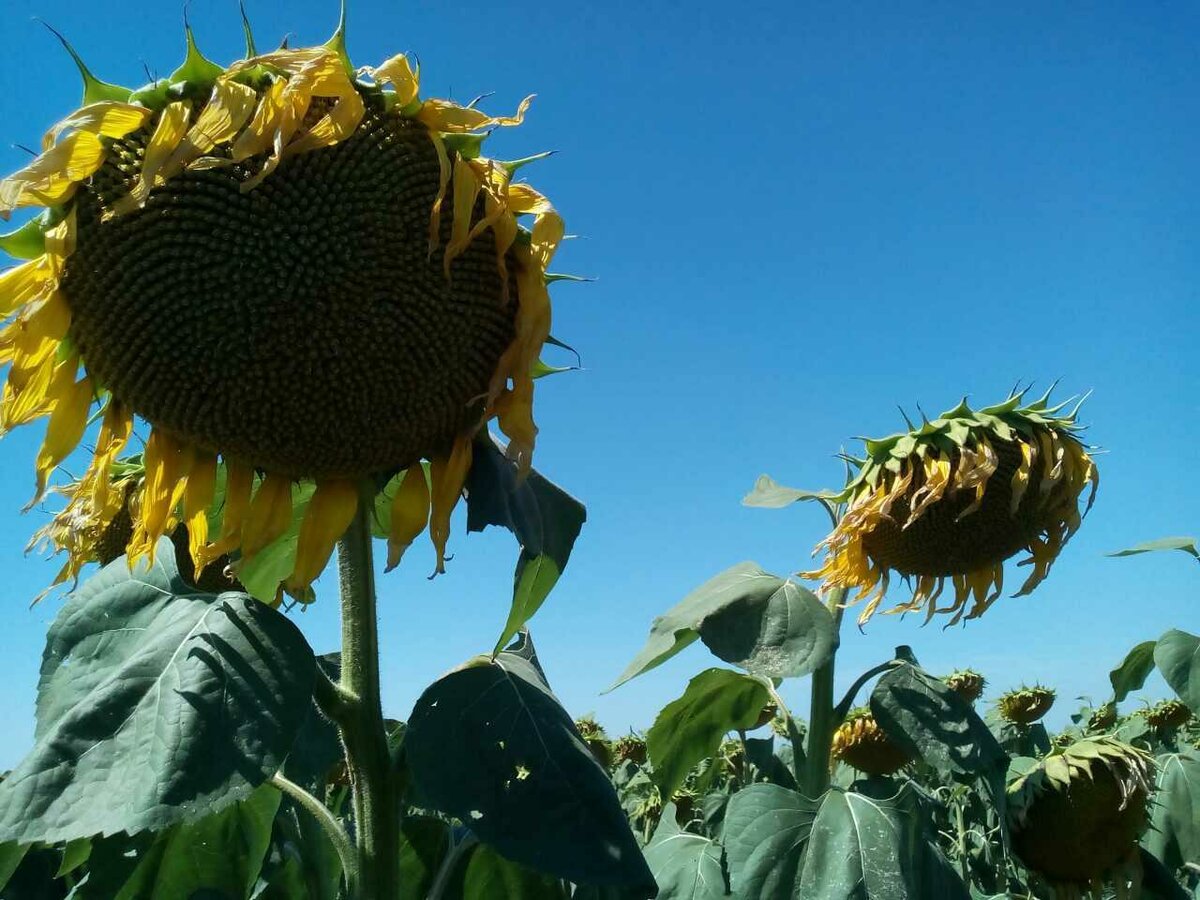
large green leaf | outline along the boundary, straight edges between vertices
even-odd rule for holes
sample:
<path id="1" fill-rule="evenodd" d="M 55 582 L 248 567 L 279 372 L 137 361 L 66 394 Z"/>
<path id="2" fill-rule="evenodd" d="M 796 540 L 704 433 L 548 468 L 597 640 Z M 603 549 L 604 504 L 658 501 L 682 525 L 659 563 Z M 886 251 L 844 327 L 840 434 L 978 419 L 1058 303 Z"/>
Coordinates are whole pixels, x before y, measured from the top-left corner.
<path id="1" fill-rule="evenodd" d="M 717 575 L 686 596 L 681 602 L 653 621 L 647 643 L 608 691 L 668 660 L 704 634 L 707 645 L 720 657 L 735 664 L 750 663 L 771 677 L 805 674 L 820 666 L 838 642 L 830 614 L 807 591 L 765 571 L 753 562 L 743 562 Z M 706 621 L 715 616 L 714 624 L 706 628 Z M 724 629 L 733 632 L 725 637 Z"/>
<path id="2" fill-rule="evenodd" d="M 684 831 L 677 825 L 674 804 L 668 804 L 664 809 L 660 823 L 646 849 L 646 859 L 658 887 L 657 900 L 716 900 L 727 896 L 727 880 L 722 865 L 720 845 L 705 837 Z"/>
<path id="3" fill-rule="evenodd" d="M 481 531 L 490 525 L 505 527 L 517 537 L 521 550 L 514 576 L 514 594 L 508 618 L 494 649 L 498 653 L 536 613 L 562 574 L 586 518 L 584 505 L 534 470 L 523 480 L 518 479 L 515 464 L 508 460 L 503 449 L 491 435 L 481 435 L 475 442 L 471 469 L 467 480 L 468 532 Z"/>
<path id="4" fill-rule="evenodd" d="M 812 830 L 817 804 L 798 793 L 772 784 L 754 784 L 735 794 L 730 801 L 725 817 L 724 841 L 733 892 L 741 900 L 803 900 L 799 890 L 804 847 Z"/>
<path id="5" fill-rule="evenodd" d="M 967 900 L 970 893 L 934 844 L 926 837 L 922 824 L 922 814 L 910 788 L 904 787 L 892 797 L 874 796 L 832 788 L 824 795 L 812 825 L 799 889 L 795 896 L 811 900 L 928 900 Z"/>
<path id="6" fill-rule="evenodd" d="M 1008 756 L 973 707 L 943 682 L 911 664 L 904 663 L 882 675 L 875 686 L 870 701 L 872 714 L 889 736 L 943 774 L 957 773 L 995 777 L 1001 781 L 1008 764 Z"/>
<path id="7" fill-rule="evenodd" d="M 1176 550 L 1184 552 L 1200 561 L 1200 549 L 1197 545 L 1197 539 L 1192 537 L 1168 537 L 1150 541 L 1107 554 L 1113 557 L 1121 557 L 1166 550 Z"/>
<path id="8" fill-rule="evenodd" d="M 769 476 L 764 474 L 758 477 L 753 488 L 743 499 L 742 504 L 749 507 L 766 508 L 782 508 L 799 501 L 832 499 L 836 495 L 826 491 L 814 491 L 791 488 L 781 485 Z"/>
<path id="9" fill-rule="evenodd" d="M 157 837 L 146 831 L 132 837 L 122 832 L 108 837 L 93 839 L 87 874 L 70 895 L 70 900 L 113 900 L 130 879 Z"/>
<path id="10" fill-rule="evenodd" d="M 1164 634 L 1158 641 L 1154 651 L 1154 661 L 1166 681 L 1176 693 L 1196 714 L 1200 716 L 1200 637 L 1177 629 L 1172 629 Z"/>
<path id="11" fill-rule="evenodd" d="M 1193 751 L 1185 754 L 1170 754 L 1157 758 L 1156 786 L 1151 811 L 1151 825 L 1144 834 L 1142 842 L 1146 849 L 1173 871 L 1186 863 L 1200 864 L 1200 752 Z"/>
<path id="12" fill-rule="evenodd" d="M 764 738 L 747 738 L 745 742 L 746 755 L 748 760 L 757 770 L 759 777 L 754 780 L 764 780 L 772 784 L 789 789 L 797 788 L 794 772 L 787 762 L 774 749 L 774 736 Z M 789 741 L 783 741 L 781 748 L 791 752 L 793 747 Z"/>
<path id="13" fill-rule="evenodd" d="M 247 897 L 258 878 L 270 842 L 274 817 L 280 802 L 280 793 L 268 784 L 253 791 L 247 799 L 203 819 L 174 826 L 159 835 L 114 900 L 156 900 L 160 898 L 191 898 L 206 891 L 208 896 Z"/>
<path id="14" fill-rule="evenodd" d="M 419 816 L 407 816 L 402 823 L 401 845 L 399 861 L 401 875 L 400 900 L 425 900 L 437 876 L 450 845 L 450 826 L 438 818 Z"/>
<path id="15" fill-rule="evenodd" d="M 314 675 L 314 656 L 297 628 L 287 617 L 243 594 L 199 594 L 179 578 L 170 541 L 160 541 L 154 566 L 143 563 L 131 573 L 123 558 L 110 564 L 71 595 L 49 630 L 39 686 L 35 747 L 0 786 L 0 840 L 52 842 L 120 831 L 135 832 L 202 817 L 244 797 L 279 768 L 309 707 Z"/>
<path id="16" fill-rule="evenodd" d="M 768 687 L 761 679 L 724 669 L 712 668 L 700 673 L 690 681 L 683 695 L 664 707 L 647 733 L 646 744 L 652 766 L 652 777 L 664 798 L 670 798 L 696 764 L 715 755 L 727 732 L 752 728 L 770 699 Z"/>
<path id="17" fill-rule="evenodd" d="M 462 820 L 483 840 L 511 860 L 578 883 L 615 884 L 649 889 L 653 883 L 606 772 L 599 766 L 546 683 L 535 662 L 516 653 L 502 652 L 493 659 L 481 656 L 435 682 L 420 697 L 409 720 L 404 745 L 408 768 L 424 803 Z"/>
<path id="18" fill-rule="evenodd" d="M 1114 693 L 1113 702 L 1118 703 L 1123 702 L 1131 692 L 1141 689 L 1154 666 L 1154 654 L 1156 642 L 1152 640 L 1139 643 L 1130 650 L 1118 667 L 1112 670 L 1109 676 Z"/>
<path id="19" fill-rule="evenodd" d="M 447 900 L 550 900 L 569 900 L 570 896 L 561 881 L 508 860 L 486 845 L 480 845 L 471 851 L 465 864 L 456 872 L 443 896 Z"/>
<path id="20" fill-rule="evenodd" d="M 29 849 L 29 845 L 20 845 L 14 842 L 0 844 L 0 890 L 2 890 L 18 867 Z"/>

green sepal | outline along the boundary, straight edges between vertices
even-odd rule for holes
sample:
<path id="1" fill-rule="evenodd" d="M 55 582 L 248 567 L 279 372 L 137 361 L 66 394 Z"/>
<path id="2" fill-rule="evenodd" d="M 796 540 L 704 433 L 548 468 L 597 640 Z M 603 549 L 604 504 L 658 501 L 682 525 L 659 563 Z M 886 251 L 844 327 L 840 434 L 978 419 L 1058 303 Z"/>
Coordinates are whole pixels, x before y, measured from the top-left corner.
<path id="1" fill-rule="evenodd" d="M 93 75 L 80 56 L 62 34 L 47 24 L 46 26 L 62 44 L 77 66 L 84 84 L 82 106 L 105 101 L 126 102 L 132 93 L 132 89 L 102 81 Z"/>
<path id="2" fill-rule="evenodd" d="M 521 168 L 527 165 L 553 156 L 557 151 L 546 151 L 516 160 L 506 161 L 497 161 L 497 165 L 501 167 L 507 173 L 510 178 Z"/>
<path id="3" fill-rule="evenodd" d="M 536 380 L 547 376 L 559 374 L 570 371 L 576 371 L 580 369 L 580 366 L 550 366 L 539 358 L 532 367 L 531 377 Z"/>
<path id="4" fill-rule="evenodd" d="M 172 82 L 168 79 L 158 79 L 135 90 L 129 97 L 129 103 L 140 105 L 155 111 L 160 111 L 167 106 Z"/>
<path id="5" fill-rule="evenodd" d="M 41 216 L 37 216 L 13 231 L 0 235 L 0 250 L 17 259 L 33 259 L 45 253 L 45 231 L 49 227 Z"/>
<path id="6" fill-rule="evenodd" d="M 483 143 L 488 135 L 484 133 L 479 134 L 457 133 L 455 134 L 443 134 L 442 139 L 444 144 L 448 151 L 452 151 L 465 159 L 474 159 L 480 156 Z"/>
<path id="7" fill-rule="evenodd" d="M 193 32 L 185 16 L 186 55 L 183 64 L 170 75 L 167 80 L 172 84 L 182 82 L 187 84 L 210 85 L 224 72 L 224 68 L 207 59 L 201 52 L 196 44 Z"/>
<path id="8" fill-rule="evenodd" d="M 548 285 L 560 281 L 583 283 L 591 283 L 597 279 L 591 277 L 562 273 L 545 273 L 544 278 L 544 282 Z"/>
<path id="9" fill-rule="evenodd" d="M 347 7 L 346 0 L 341 0 L 338 24 L 332 36 L 323 46 L 332 51 L 340 58 L 348 71 L 352 74 L 355 70 L 348 54 L 346 40 L 346 29 Z"/>

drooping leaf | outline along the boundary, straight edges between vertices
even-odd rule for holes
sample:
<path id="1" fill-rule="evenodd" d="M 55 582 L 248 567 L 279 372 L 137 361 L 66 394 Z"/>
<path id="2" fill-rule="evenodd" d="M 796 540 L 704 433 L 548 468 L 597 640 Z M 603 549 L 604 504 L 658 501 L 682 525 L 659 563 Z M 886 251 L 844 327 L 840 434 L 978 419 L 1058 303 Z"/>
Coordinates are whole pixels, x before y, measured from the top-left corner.
<path id="1" fill-rule="evenodd" d="M 1131 692 L 1141 689 L 1147 677 L 1154 667 L 1154 654 L 1156 642 L 1152 640 L 1139 643 L 1130 650 L 1119 666 L 1111 671 L 1109 677 L 1114 693 L 1113 702 L 1118 703 L 1123 702 Z"/>
<path id="2" fill-rule="evenodd" d="M 770 700 L 769 690 L 761 679 L 724 669 L 711 668 L 700 673 L 690 681 L 683 695 L 664 707 L 647 733 L 646 742 L 652 768 L 652 777 L 664 798 L 670 798 L 696 763 L 715 755 L 724 736 L 730 731 L 750 729 Z"/>
<path id="3" fill-rule="evenodd" d="M 745 742 L 747 759 L 758 772 L 761 778 L 772 784 L 794 791 L 797 785 L 793 772 L 786 761 L 774 751 L 774 736 L 766 738 L 748 738 Z M 790 743 L 784 742 L 787 749 L 791 750 Z"/>
<path id="4" fill-rule="evenodd" d="M 736 793 L 730 801 L 725 818 L 724 842 L 726 849 L 732 890 L 739 900 L 801 900 L 799 888 L 804 848 L 812 828 L 817 804 L 798 793 L 772 784 L 754 784 Z"/>
<path id="5" fill-rule="evenodd" d="M 1158 641 L 1154 651 L 1154 661 L 1167 683 L 1195 714 L 1200 715 L 1200 637 L 1177 629 L 1172 629 L 1165 633 Z"/>
<path id="6" fill-rule="evenodd" d="M 14 842 L 0 844 L 0 890 L 2 890 L 17 869 L 29 848 L 29 845 L 21 845 Z"/>
<path id="7" fill-rule="evenodd" d="M 834 789 L 829 790 L 822 799 L 813 822 L 797 897 L 807 900 L 924 900 L 935 897 L 947 900 L 969 900 L 968 889 L 951 868 L 942 854 L 923 832 L 923 816 L 907 786 L 890 798 Z"/>
<path id="8" fill-rule="evenodd" d="M 789 674 L 804 674 L 817 668 L 836 646 L 837 638 L 829 613 L 813 598 L 820 613 L 808 602 L 809 592 L 766 572 L 753 562 L 744 562 L 730 568 L 706 582 L 652 623 L 649 637 L 644 647 L 608 690 L 613 690 L 633 678 L 662 664 L 700 637 L 710 616 L 722 616 L 707 632 L 706 642 L 717 655 L 736 664 L 751 660 L 769 668 L 773 641 L 780 647 L 778 669 Z M 718 623 L 727 628 L 741 615 L 748 617 L 731 640 L 723 640 Z M 771 616 L 766 616 L 763 611 L 772 606 L 772 598 L 776 598 Z M 738 610 L 726 618 L 722 617 L 726 610 Z M 793 609 L 797 621 L 792 624 Z"/>
<path id="9" fill-rule="evenodd" d="M 650 892 L 653 883 L 606 772 L 599 766 L 534 664 L 518 655 L 503 651 L 493 659 L 479 657 L 437 681 L 421 695 L 409 720 L 404 745 L 408 768 L 423 800 L 441 812 L 460 818 L 479 838 L 513 861 L 579 883 L 627 885 Z"/>
<path id="10" fill-rule="evenodd" d="M 836 495 L 826 491 L 811 491 L 792 488 L 781 485 L 769 476 L 765 474 L 758 477 L 753 488 L 742 500 L 744 506 L 760 508 L 782 508 L 799 501 L 830 499 Z"/>
<path id="11" fill-rule="evenodd" d="M 1165 865 L 1144 848 L 1139 848 L 1139 854 L 1142 871 L 1141 900 L 1195 900 L 1197 894 L 1191 894 L 1182 887 Z"/>
<path id="12" fill-rule="evenodd" d="M 66 843 L 63 849 L 63 858 L 55 876 L 60 878 L 74 872 L 87 862 L 91 854 L 92 848 L 92 841 L 88 838 L 80 838 Z"/>
<path id="13" fill-rule="evenodd" d="M 1200 864 L 1200 752 L 1195 751 L 1182 754 L 1167 754 L 1157 759 L 1156 785 L 1151 806 L 1151 824 L 1141 839 L 1143 846 L 1172 871 L 1187 863 Z"/>
<path id="14" fill-rule="evenodd" d="M 425 900 L 439 871 L 450 844 L 450 827 L 443 821 L 432 817 L 408 816 L 403 820 L 399 862 L 401 874 L 400 900 Z"/>
<path id="15" fill-rule="evenodd" d="M 35 748 L 0 785 L 0 840 L 53 842 L 115 832 L 160 829 L 180 821 L 200 818 L 246 795 L 278 769 L 294 739 L 313 694 L 314 659 L 301 633 L 287 617 L 243 594 L 198 594 L 179 577 L 170 541 L 162 539 L 153 567 L 143 563 L 131 573 L 123 558 L 111 563 L 71 595 L 49 630 L 38 693 Z"/>
<path id="16" fill-rule="evenodd" d="M 132 836 L 120 833 L 107 837 L 93 839 L 87 874 L 73 890 L 69 900 L 111 900 L 118 896 L 155 840 L 155 836 L 148 831 Z"/>
<path id="17" fill-rule="evenodd" d="M 645 851 L 646 861 L 658 886 L 657 900 L 716 900 L 727 896 L 727 881 L 721 859 L 721 847 L 709 838 L 683 831 L 677 824 L 674 804 L 666 804 L 661 820 Z"/>
<path id="18" fill-rule="evenodd" d="M 1166 550 L 1176 550 L 1184 552 L 1200 561 L 1200 549 L 1197 545 L 1197 539 L 1192 537 L 1168 537 L 1150 541 L 1107 554 L 1112 557 L 1121 557 Z"/>
<path id="19" fill-rule="evenodd" d="M 506 528 L 514 534 L 522 547 L 514 576 L 514 593 L 509 616 L 494 649 L 498 653 L 536 613 L 562 574 L 586 518 L 586 508 L 576 499 L 534 470 L 522 481 L 518 479 L 515 464 L 508 460 L 503 449 L 491 435 L 481 435 L 475 442 L 471 469 L 467 481 L 468 532 L 481 531 L 490 525 Z"/>
<path id="20" fill-rule="evenodd" d="M 343 748 L 337 728 L 316 705 L 315 701 L 310 701 L 308 711 L 295 737 L 282 770 L 286 777 L 315 794 L 321 793 L 331 771 L 343 758 Z M 329 653 L 316 658 L 316 663 L 335 684 L 340 678 L 340 653 Z"/>
<path id="21" fill-rule="evenodd" d="M 293 799 L 285 795 L 276 818 L 276 844 L 283 842 L 282 852 L 296 865 L 287 867 L 295 870 L 305 885 L 304 892 L 298 895 L 305 900 L 340 900 L 343 880 L 342 861 L 329 835 L 312 814 L 298 805 Z M 275 883 L 277 892 L 286 888 L 294 877 L 291 871 L 277 873 L 272 879 Z M 264 872 L 263 878 L 270 878 L 270 873 Z"/>
<path id="22" fill-rule="evenodd" d="M 486 845 L 480 845 L 471 851 L 465 863 L 454 876 L 443 896 L 447 900 L 539 900 L 569 900 L 570 896 L 560 880 L 508 860 Z"/>
<path id="23" fill-rule="evenodd" d="M 170 897 L 191 898 L 205 892 L 212 896 L 247 897 L 259 876 L 270 841 L 273 821 L 282 796 L 275 788 L 264 784 L 244 800 L 202 819 L 174 826 L 159 834 L 115 900 L 153 900 Z"/>

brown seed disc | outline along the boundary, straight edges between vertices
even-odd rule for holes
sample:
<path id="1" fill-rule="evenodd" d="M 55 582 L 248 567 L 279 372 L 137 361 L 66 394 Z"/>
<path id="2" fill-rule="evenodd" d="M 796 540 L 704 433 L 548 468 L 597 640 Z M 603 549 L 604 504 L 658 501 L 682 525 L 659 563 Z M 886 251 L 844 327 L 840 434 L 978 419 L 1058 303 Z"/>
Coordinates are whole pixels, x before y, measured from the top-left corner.
<path id="1" fill-rule="evenodd" d="M 138 414 L 185 441 L 291 477 L 352 477 L 406 466 L 417 459 L 445 453 L 457 435 L 478 420 L 490 378 L 514 335 L 515 278 L 505 303 L 491 230 L 479 236 L 452 264 L 450 282 L 443 276 L 443 249 L 449 239 L 451 204 L 443 203 L 442 244 L 430 256 L 427 232 L 439 178 L 438 155 L 423 125 L 370 109 L 354 134 L 339 145 L 286 158 L 260 185 L 244 194 L 239 187 L 263 162 L 179 174 L 152 192 L 144 208 L 102 221 L 102 214 L 130 189 L 140 165 L 147 131 L 115 144 L 109 160 L 77 196 L 77 249 L 68 259 L 62 288 L 72 313 L 71 336 L 91 373 Z"/>
<path id="2" fill-rule="evenodd" d="M 900 526 L 908 520 L 913 494 L 925 483 L 924 470 L 918 467 L 908 491 L 892 507 L 892 521 L 883 520 L 862 538 L 867 555 L 882 566 L 906 575 L 949 576 L 971 572 L 1007 559 L 1025 547 L 1039 531 L 1039 519 L 1041 471 L 1040 458 L 1034 464 L 1029 484 L 1015 516 L 1010 511 L 1012 478 L 1021 463 L 1021 452 L 1015 441 L 1005 441 L 992 437 L 991 442 L 997 454 L 997 468 L 987 483 L 981 507 L 958 522 L 954 519 L 975 500 L 974 490 L 958 490 L 948 487 L 942 498 L 925 509 L 919 518 L 905 529 Z M 954 472 L 958 464 L 957 454 L 953 460 Z"/>

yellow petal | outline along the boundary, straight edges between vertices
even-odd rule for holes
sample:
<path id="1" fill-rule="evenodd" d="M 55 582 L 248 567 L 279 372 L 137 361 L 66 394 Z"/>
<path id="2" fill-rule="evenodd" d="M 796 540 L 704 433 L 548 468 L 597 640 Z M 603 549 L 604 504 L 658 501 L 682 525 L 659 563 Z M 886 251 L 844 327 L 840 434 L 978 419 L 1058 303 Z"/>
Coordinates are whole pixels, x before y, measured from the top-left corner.
<path id="1" fill-rule="evenodd" d="M 175 438 L 160 429 L 152 429 L 144 450 L 143 459 L 145 474 L 140 497 L 140 505 L 127 555 L 131 567 L 145 554 L 153 565 L 158 541 L 166 533 L 174 511 L 173 506 L 181 480 L 186 478 L 186 459 L 183 447 Z"/>
<path id="2" fill-rule="evenodd" d="M 430 516 L 430 494 L 423 464 L 416 462 L 407 470 L 393 499 L 391 507 L 391 526 L 388 541 L 388 557 L 385 571 L 390 571 L 398 565 L 404 552 L 425 528 Z"/>
<path id="3" fill-rule="evenodd" d="M 204 552 L 204 564 L 238 547 L 242 537 L 243 526 L 250 506 L 254 475 L 254 469 L 237 461 L 225 459 L 226 479 L 221 534 L 218 540 L 207 547 Z"/>
<path id="4" fill-rule="evenodd" d="M 285 589 L 294 596 L 302 596 L 325 568 L 337 543 L 349 528 L 358 509 L 359 497 L 357 485 L 351 480 L 336 479 L 319 482 L 309 504 L 298 535 L 296 555 L 292 571 L 285 583 Z"/>
<path id="5" fill-rule="evenodd" d="M 1037 450 L 1030 444 L 1018 438 L 1017 442 L 1021 455 L 1021 461 L 1010 482 L 1011 495 L 1010 506 L 1010 515 L 1016 515 L 1029 484 L 1033 465 Z"/>
<path id="6" fill-rule="evenodd" d="M 37 487 L 31 506 L 43 496 L 49 473 L 74 451 L 82 438 L 88 419 L 88 413 L 95 393 L 90 378 L 85 377 L 76 383 L 75 376 L 78 366 L 78 359 L 71 359 L 60 364 L 54 373 L 51 391 L 57 401 L 49 419 L 46 436 L 37 457 L 35 468 Z"/>
<path id="7" fill-rule="evenodd" d="M 43 137 L 42 150 L 50 150 L 64 132 L 81 131 L 116 139 L 121 138 L 145 125 L 152 115 L 152 109 L 127 103 L 105 101 L 84 106 L 52 127 Z"/>
<path id="8" fill-rule="evenodd" d="M 54 355 L 47 355 L 30 369 L 11 369 L 0 402 L 0 434 L 50 413 L 53 407 L 49 393 L 55 362 Z M 19 381 L 13 377 L 20 374 Z"/>
<path id="9" fill-rule="evenodd" d="M 188 531 L 190 555 L 193 561 L 196 578 L 200 576 L 208 561 L 206 550 L 208 539 L 208 512 L 214 499 L 217 462 L 214 454 L 201 451 L 195 451 L 183 498 L 184 515 Z"/>
<path id="10" fill-rule="evenodd" d="M 119 500 L 114 498 L 110 477 L 111 466 L 126 445 L 132 433 L 133 418 L 130 409 L 111 396 L 106 406 L 92 461 L 81 482 L 80 496 L 87 494 L 94 509 L 108 520 L 119 511 L 120 503 L 124 501 L 123 493 Z"/>
<path id="11" fill-rule="evenodd" d="M 431 502 L 430 533 L 437 555 L 436 574 L 445 573 L 445 550 L 449 535 L 451 514 L 460 497 L 472 461 L 472 435 L 462 433 L 456 440 L 449 456 L 435 459 L 431 462 Z"/>
<path id="12" fill-rule="evenodd" d="M 395 87 L 396 107 L 402 109 L 417 99 L 419 92 L 419 69 L 415 73 L 410 65 L 406 54 L 400 54 L 389 59 L 373 70 L 374 77 L 381 84 L 391 84 Z"/>
<path id="13" fill-rule="evenodd" d="M 439 135 L 431 131 L 429 135 L 435 149 L 438 158 L 440 171 L 439 176 L 439 187 L 432 206 L 430 221 L 429 253 L 431 256 L 440 243 L 440 220 L 442 207 L 451 175 L 451 164 L 444 143 Z"/>
<path id="14" fill-rule="evenodd" d="M 0 317 L 5 318 L 32 301 L 44 298 L 57 287 L 58 274 L 48 257 L 41 256 L 0 273 Z"/>
<path id="15" fill-rule="evenodd" d="M 7 213 L 16 208 L 30 205 L 53 206 L 69 198 L 73 193 L 77 184 L 94 174 L 104 163 L 105 149 L 98 135 L 78 130 L 38 157 L 28 166 L 0 182 L 0 217 L 7 218 Z"/>
<path id="16" fill-rule="evenodd" d="M 242 533 L 241 550 L 243 560 L 248 560 L 285 533 L 291 523 L 292 509 L 292 480 L 286 476 L 267 474 L 260 485 L 251 502 Z"/>
<path id="17" fill-rule="evenodd" d="M 119 215 L 141 206 L 153 188 L 159 185 L 167 174 L 162 172 L 186 135 L 191 112 L 191 104 L 187 101 L 178 101 L 168 105 L 161 113 L 145 152 L 138 180 L 128 194 L 116 203 L 111 214 Z"/>
<path id="18" fill-rule="evenodd" d="M 461 106 L 451 101 L 438 99 L 425 100 L 415 118 L 432 130 L 445 133 L 460 133 L 471 132 L 494 126 L 513 126 L 521 124 L 534 95 L 530 95 L 521 102 L 515 114 L 509 117 L 492 117 L 477 109 Z"/>
<path id="19" fill-rule="evenodd" d="M 44 238 L 46 251 L 56 272 L 61 271 L 61 263 L 74 252 L 76 244 L 76 210 L 73 206 L 61 222 L 46 231 Z"/>
<path id="20" fill-rule="evenodd" d="M 445 250 L 443 261 L 445 277 L 449 280 L 451 261 L 467 247 L 474 207 L 482 184 L 474 169 L 467 160 L 457 157 L 454 163 L 453 186 L 453 217 L 450 240 Z"/>
<path id="21" fill-rule="evenodd" d="M 277 123 L 282 115 L 285 90 L 288 82 L 281 79 L 273 82 L 260 99 L 250 123 L 235 140 L 231 148 L 231 155 L 234 161 L 240 161 L 266 151 L 272 144 Z"/>
<path id="22" fill-rule="evenodd" d="M 258 95 L 253 89 L 226 78 L 219 78 L 215 85 L 209 100 L 180 144 L 173 151 L 169 160 L 160 171 L 160 177 L 165 180 L 180 172 L 184 167 L 213 150 L 216 146 L 230 142 L 242 128 L 254 110 Z"/>

